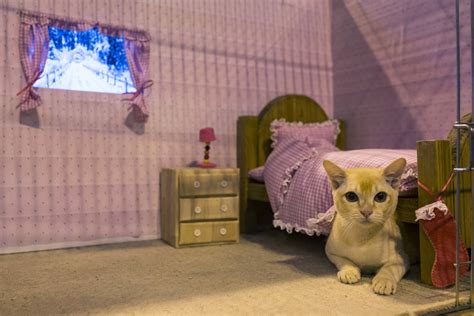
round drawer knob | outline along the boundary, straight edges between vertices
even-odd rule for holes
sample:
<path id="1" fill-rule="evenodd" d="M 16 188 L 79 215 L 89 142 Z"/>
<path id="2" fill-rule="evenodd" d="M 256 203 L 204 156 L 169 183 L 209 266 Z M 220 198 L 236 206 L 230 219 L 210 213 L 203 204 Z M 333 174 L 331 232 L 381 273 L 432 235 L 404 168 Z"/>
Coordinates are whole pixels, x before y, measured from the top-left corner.
<path id="1" fill-rule="evenodd" d="M 224 204 L 220 206 L 220 209 L 222 212 L 226 212 L 228 210 L 228 206 Z"/>
<path id="2" fill-rule="evenodd" d="M 227 229 L 225 228 L 220 228 L 219 233 L 220 231 L 220 234 L 224 236 L 225 235 L 227 234 Z"/>
<path id="3" fill-rule="evenodd" d="M 199 181 L 194 181 L 194 188 L 200 188 L 201 184 Z"/>
<path id="4" fill-rule="evenodd" d="M 194 209 L 194 213 L 199 214 L 203 211 L 202 210 L 200 206 L 196 206 Z"/>
<path id="5" fill-rule="evenodd" d="M 199 229 L 195 229 L 194 232 L 194 236 L 197 237 L 201 236 L 201 230 Z"/>
<path id="6" fill-rule="evenodd" d="M 225 188 L 229 185 L 228 181 L 224 180 L 220 182 L 221 187 Z"/>

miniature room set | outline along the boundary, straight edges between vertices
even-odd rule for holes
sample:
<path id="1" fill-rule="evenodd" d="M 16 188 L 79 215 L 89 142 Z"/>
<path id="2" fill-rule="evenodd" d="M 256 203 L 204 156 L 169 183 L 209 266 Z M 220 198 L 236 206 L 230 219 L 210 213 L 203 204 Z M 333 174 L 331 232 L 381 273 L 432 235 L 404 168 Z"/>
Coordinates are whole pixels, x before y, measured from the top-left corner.
<path id="1" fill-rule="evenodd" d="M 473 295 L 470 268 L 471 231 L 472 99 L 472 4 L 470 0 L 368 1 L 346 0 L 262 0 L 196 1 L 6 0 L 0 4 L 1 60 L 0 231 L 0 314 L 276 314 L 416 314 L 450 312 L 470 308 Z M 384 168 L 400 157 L 407 163 L 400 178 L 395 216 L 411 266 L 392 295 L 378 295 L 371 290 L 371 276 L 364 272 L 358 284 L 339 283 L 336 269 L 323 250 L 337 212 L 324 160 L 329 160 L 344 168 Z"/>

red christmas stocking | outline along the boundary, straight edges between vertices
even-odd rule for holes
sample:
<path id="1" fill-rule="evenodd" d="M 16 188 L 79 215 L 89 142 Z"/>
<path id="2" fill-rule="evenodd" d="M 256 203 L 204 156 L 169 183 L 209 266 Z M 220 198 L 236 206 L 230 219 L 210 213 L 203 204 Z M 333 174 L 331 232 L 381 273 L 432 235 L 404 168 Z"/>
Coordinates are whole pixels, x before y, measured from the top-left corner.
<path id="1" fill-rule="evenodd" d="M 455 283 L 455 278 L 456 274 L 455 270 L 456 246 L 456 228 L 455 221 L 452 215 L 449 211 L 445 213 L 436 208 L 434 210 L 435 216 L 433 219 L 429 220 L 420 219 L 421 225 L 432 245 L 435 252 L 435 260 L 432 269 L 431 274 L 433 285 L 438 288 L 443 288 L 451 285 Z M 468 264 L 461 264 L 470 260 L 466 249 L 462 241 L 460 241 L 460 276 L 464 275 L 468 270 Z"/>

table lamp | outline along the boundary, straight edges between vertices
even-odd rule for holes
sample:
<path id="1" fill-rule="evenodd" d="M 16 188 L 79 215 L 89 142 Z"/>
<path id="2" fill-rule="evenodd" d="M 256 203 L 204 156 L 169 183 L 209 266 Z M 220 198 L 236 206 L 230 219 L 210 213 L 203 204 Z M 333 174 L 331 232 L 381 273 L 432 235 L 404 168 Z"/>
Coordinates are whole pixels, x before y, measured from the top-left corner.
<path id="1" fill-rule="evenodd" d="M 198 167 L 205 168 L 212 168 L 216 167 L 216 164 L 209 162 L 210 143 L 216 140 L 215 134 L 214 133 L 214 129 L 210 127 L 202 128 L 199 132 L 199 138 L 200 142 L 204 142 L 205 144 L 204 158 L 203 162 L 197 163 Z"/>

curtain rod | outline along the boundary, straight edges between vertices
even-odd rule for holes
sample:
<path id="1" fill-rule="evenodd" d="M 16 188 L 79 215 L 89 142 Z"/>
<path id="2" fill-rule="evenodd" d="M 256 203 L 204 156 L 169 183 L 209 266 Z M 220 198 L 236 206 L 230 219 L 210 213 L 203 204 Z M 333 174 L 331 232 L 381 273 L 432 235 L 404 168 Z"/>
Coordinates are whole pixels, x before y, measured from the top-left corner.
<path id="1" fill-rule="evenodd" d="M 126 30 L 127 32 L 131 32 L 143 35 L 149 39 L 147 40 L 151 40 L 150 33 L 146 30 L 134 28 L 130 28 L 118 25 L 117 25 L 84 19 L 71 18 L 57 15 L 53 14 L 31 11 L 22 9 L 7 8 L 11 11 L 17 12 L 21 16 L 36 18 L 45 18 L 57 21 L 63 22 L 66 24 L 88 24 L 92 26 L 96 26 L 118 30 Z"/>

